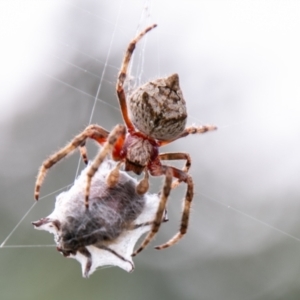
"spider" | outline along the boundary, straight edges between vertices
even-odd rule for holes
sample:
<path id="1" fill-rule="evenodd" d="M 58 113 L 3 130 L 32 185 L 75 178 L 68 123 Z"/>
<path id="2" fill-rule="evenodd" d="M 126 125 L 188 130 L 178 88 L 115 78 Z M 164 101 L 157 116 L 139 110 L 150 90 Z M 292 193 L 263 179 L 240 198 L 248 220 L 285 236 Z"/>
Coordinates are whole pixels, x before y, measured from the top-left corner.
<path id="1" fill-rule="evenodd" d="M 175 188 L 180 182 L 185 182 L 187 187 L 179 232 L 167 242 L 154 248 L 162 249 L 172 246 L 180 240 L 187 232 L 191 204 L 194 192 L 193 178 L 188 174 L 191 164 L 191 159 L 189 153 L 159 153 L 159 148 L 176 140 L 192 134 L 203 133 L 217 129 L 212 125 L 194 126 L 186 127 L 187 112 L 186 105 L 179 84 L 179 76 L 175 74 L 148 82 L 134 90 L 127 100 L 124 88 L 129 62 L 137 44 L 144 35 L 157 26 L 155 23 L 142 31 L 129 43 L 123 59 L 116 86 L 116 90 L 125 126 L 121 124 L 115 126 L 110 132 L 98 125 L 90 125 L 63 148 L 44 161 L 38 173 L 35 188 L 35 199 L 38 200 L 41 185 L 49 168 L 78 148 L 85 163 L 87 163 L 87 157 L 85 145 L 87 138 L 93 139 L 103 146 L 93 161 L 87 173 L 87 182 L 85 190 L 85 205 L 88 210 L 89 196 L 92 178 L 107 155 L 111 153 L 112 159 L 118 162 L 116 166 L 107 177 L 107 186 L 113 186 L 118 182 L 120 169 L 124 163 L 126 171 L 132 171 L 139 176 L 144 171 L 144 175 L 135 188 L 138 194 L 145 194 L 149 187 L 149 175 L 156 176 L 164 175 L 169 178 L 177 180 L 171 183 L 171 188 Z M 151 230 L 133 256 L 144 249 L 158 232 L 165 209 L 168 197 L 162 197 Z M 186 160 L 185 165 L 182 170 L 161 163 L 166 160 Z"/>

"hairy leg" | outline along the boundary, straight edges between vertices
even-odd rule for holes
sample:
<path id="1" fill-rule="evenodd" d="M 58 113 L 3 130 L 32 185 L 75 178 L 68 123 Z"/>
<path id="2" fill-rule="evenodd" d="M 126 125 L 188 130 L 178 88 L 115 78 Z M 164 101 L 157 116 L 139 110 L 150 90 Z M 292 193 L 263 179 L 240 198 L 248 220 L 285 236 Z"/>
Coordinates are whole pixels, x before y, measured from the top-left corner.
<path id="1" fill-rule="evenodd" d="M 190 215 L 191 203 L 193 199 L 194 191 L 194 186 L 193 181 L 191 176 L 187 174 L 187 176 L 185 180 L 181 179 L 180 181 L 184 181 L 187 185 L 187 189 L 184 201 L 183 209 L 180 226 L 179 232 L 170 239 L 170 240 L 163 244 L 155 247 L 155 249 L 161 250 L 169 247 L 172 246 L 178 242 L 186 233 L 188 228 L 189 220 Z M 183 171 L 177 170 L 181 172 Z"/>
<path id="2" fill-rule="evenodd" d="M 186 163 L 182 170 L 183 172 L 187 173 L 189 170 L 191 166 L 191 158 L 189 154 L 187 153 L 163 153 L 159 154 L 159 159 L 162 160 L 186 160 Z M 176 188 L 179 185 L 180 181 L 179 179 L 175 181 L 173 181 L 172 185 L 172 189 Z"/>
<path id="3" fill-rule="evenodd" d="M 160 141 L 158 142 L 159 146 L 163 146 L 168 144 L 176 140 L 187 136 L 191 134 L 201 134 L 209 131 L 213 131 L 217 129 L 217 127 L 213 125 L 203 125 L 201 126 L 190 126 L 186 128 L 185 129 L 180 135 L 175 138 L 171 140 Z"/>
<path id="4" fill-rule="evenodd" d="M 123 118 L 129 132 L 133 132 L 134 131 L 134 127 L 129 117 L 127 108 L 126 99 L 124 88 L 124 84 L 127 74 L 128 67 L 132 54 L 134 51 L 136 45 L 141 38 L 148 32 L 152 29 L 158 25 L 155 24 L 150 26 L 145 29 L 140 33 L 130 42 L 128 46 L 122 62 L 121 68 L 119 73 L 116 88 L 119 101 Z"/>
<path id="5" fill-rule="evenodd" d="M 159 161 L 155 161 L 152 166 L 149 167 L 151 175 L 155 176 L 166 175 L 165 183 L 160 204 L 154 223 L 150 232 L 140 247 L 133 255 L 135 255 L 143 250 L 155 235 L 159 229 L 161 222 L 162 211 L 166 206 L 167 199 L 170 192 L 172 179 L 173 177 L 177 178 L 180 182 L 182 181 L 187 184 L 187 189 L 184 201 L 183 209 L 180 226 L 179 232 L 175 235 L 166 243 L 156 247 L 155 248 L 160 250 L 171 246 L 178 242 L 186 233 L 187 231 L 189 220 L 191 204 L 193 198 L 194 192 L 194 186 L 192 178 L 189 174 L 178 169 L 173 167 L 161 165 Z M 167 190 L 164 189 L 167 188 Z"/>
<path id="6" fill-rule="evenodd" d="M 155 218 L 152 224 L 152 226 L 151 230 L 146 237 L 140 246 L 132 255 L 133 256 L 137 255 L 140 252 L 147 246 L 154 237 L 158 231 L 163 220 L 164 215 L 167 202 L 171 190 L 172 176 L 172 172 L 171 168 L 167 168 L 164 173 L 166 177 L 165 178 L 165 182 L 162 191 L 159 206 L 157 210 Z"/>
<path id="7" fill-rule="evenodd" d="M 116 125 L 107 138 L 107 140 L 103 146 L 98 153 L 91 165 L 87 173 L 87 180 L 85 192 L 85 205 L 87 209 L 89 205 L 89 196 L 92 178 L 97 171 L 99 167 L 102 163 L 108 154 L 113 152 L 114 146 L 122 144 L 122 143 L 125 138 L 126 133 L 126 129 L 124 125 Z M 110 175 L 108 175 L 108 185 L 109 183 L 109 179 Z M 114 174 L 113 173 L 113 177 L 118 175 Z M 114 171 L 113 169 L 112 172 Z"/>
<path id="8" fill-rule="evenodd" d="M 89 138 L 94 140 L 101 144 L 105 143 L 106 140 L 109 134 L 109 132 L 103 128 L 97 125 L 90 125 L 82 132 L 78 135 L 68 144 L 57 152 L 52 155 L 47 159 L 43 163 L 38 173 L 35 186 L 35 191 L 34 196 L 37 201 L 39 197 L 40 188 L 43 182 L 47 172 L 50 168 L 58 162 L 69 154 L 71 154 L 75 149 L 79 147 L 82 156 L 85 161 L 86 159 L 85 141 Z"/>

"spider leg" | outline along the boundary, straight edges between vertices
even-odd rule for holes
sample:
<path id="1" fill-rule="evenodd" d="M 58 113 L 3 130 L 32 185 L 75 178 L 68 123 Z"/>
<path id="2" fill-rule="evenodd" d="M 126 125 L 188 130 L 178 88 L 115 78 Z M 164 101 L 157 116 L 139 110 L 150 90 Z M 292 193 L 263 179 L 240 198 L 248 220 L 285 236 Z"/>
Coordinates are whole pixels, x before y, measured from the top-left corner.
<path id="1" fill-rule="evenodd" d="M 79 147 L 80 154 L 85 164 L 88 164 L 87 152 L 86 147 L 86 141 L 84 141 Z"/>
<path id="2" fill-rule="evenodd" d="M 137 187 L 136 185 L 136 190 L 137 194 L 142 195 L 146 193 L 148 191 L 149 187 L 149 174 L 148 170 L 145 169 L 144 174 L 145 172 L 144 178 L 138 182 Z"/>
<path id="3" fill-rule="evenodd" d="M 155 235 L 159 229 L 161 222 L 162 210 L 164 210 L 166 205 L 167 199 L 171 189 L 171 183 L 173 177 L 177 178 L 180 182 L 184 181 L 187 185 L 187 189 L 185 197 L 179 232 L 172 238 L 166 243 L 156 247 L 155 248 L 160 250 L 171 246 L 178 242 L 186 233 L 188 227 L 189 219 L 191 204 L 193 198 L 194 192 L 194 187 L 192 177 L 187 173 L 183 171 L 176 168 L 164 165 L 161 165 L 159 160 L 155 160 L 149 167 L 151 175 L 156 176 L 166 174 L 165 185 L 163 191 L 162 196 L 158 210 L 151 231 L 145 239 L 140 248 L 132 255 L 136 255 L 138 252 L 142 251 Z"/>
<path id="4" fill-rule="evenodd" d="M 128 46 L 122 62 L 121 68 L 119 73 L 116 88 L 119 101 L 123 118 L 129 132 L 133 132 L 134 131 L 134 127 L 129 117 L 127 108 L 125 91 L 124 90 L 124 84 L 127 74 L 128 67 L 132 54 L 134 51 L 136 45 L 141 38 L 149 31 L 157 26 L 158 25 L 154 24 L 145 29 L 140 33 L 130 42 Z"/>
<path id="5" fill-rule="evenodd" d="M 171 190 L 172 178 L 172 169 L 167 167 L 167 168 L 164 173 L 166 177 L 165 178 L 165 182 L 163 187 L 159 205 L 156 214 L 154 221 L 153 221 L 151 230 L 146 237 L 140 246 L 131 256 L 135 256 L 145 248 L 150 242 L 154 237 L 158 231 L 163 220 L 167 201 Z"/>
<path id="6" fill-rule="evenodd" d="M 166 140 L 158 141 L 159 146 L 163 146 L 168 144 L 176 140 L 187 136 L 191 134 L 201 134 L 209 131 L 213 131 L 217 129 L 218 128 L 214 125 L 202 125 L 200 126 L 192 126 L 186 127 L 182 133 L 178 136 L 175 138 L 171 140 Z"/>
<path id="7" fill-rule="evenodd" d="M 187 185 L 187 189 L 184 201 L 183 209 L 180 226 L 179 231 L 178 233 L 173 236 L 170 240 L 163 244 L 155 247 L 155 249 L 161 250 L 169 247 L 175 244 L 176 243 L 186 234 L 188 226 L 190 214 L 191 203 L 193 198 L 194 192 L 194 186 L 192 178 L 189 174 L 184 172 L 181 170 L 172 167 L 162 166 L 162 168 L 171 168 L 173 172 L 173 176 L 179 179 L 177 180 L 181 182 L 184 181 Z"/>
<path id="8" fill-rule="evenodd" d="M 52 155 L 47 159 L 43 163 L 38 173 L 35 186 L 35 191 L 34 196 L 37 201 L 39 197 L 40 188 L 45 178 L 47 171 L 54 165 L 69 154 L 73 152 L 77 148 L 79 147 L 82 156 L 85 161 L 87 159 L 86 155 L 85 144 L 86 139 L 89 138 L 93 139 L 99 143 L 102 144 L 105 142 L 109 134 L 109 132 L 103 128 L 97 125 L 90 125 L 82 132 L 78 135 L 68 144 L 57 152 Z"/>
<path id="9" fill-rule="evenodd" d="M 186 163 L 182 170 L 183 172 L 187 173 L 189 170 L 191 166 L 191 158 L 189 154 L 187 153 L 163 153 L 159 154 L 159 159 L 162 160 L 186 160 Z M 179 179 L 175 181 L 173 181 L 172 185 L 172 189 L 176 188 L 179 185 L 180 181 Z"/>
<path id="10" fill-rule="evenodd" d="M 85 207 L 88 208 L 89 204 L 89 196 L 92 178 L 97 171 L 99 167 L 109 153 L 112 153 L 115 145 L 120 145 L 120 142 L 122 145 L 122 143 L 125 138 L 126 132 L 126 130 L 125 126 L 121 125 L 116 125 L 110 133 L 107 138 L 107 140 L 100 151 L 98 153 L 91 165 L 87 173 L 87 179 L 85 193 Z M 109 179 L 110 175 L 108 175 L 108 184 L 110 183 Z M 116 176 L 116 174 L 114 174 L 110 177 L 112 177 Z M 110 171 L 113 172 L 114 170 Z M 113 181 L 112 184 L 114 183 Z"/>

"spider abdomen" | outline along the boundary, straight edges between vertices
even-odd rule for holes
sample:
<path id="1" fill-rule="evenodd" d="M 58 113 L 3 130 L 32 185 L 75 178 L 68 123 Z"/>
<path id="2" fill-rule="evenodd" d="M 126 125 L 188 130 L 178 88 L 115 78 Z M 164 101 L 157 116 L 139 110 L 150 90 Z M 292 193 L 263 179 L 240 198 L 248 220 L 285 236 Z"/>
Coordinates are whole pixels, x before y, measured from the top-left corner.
<path id="1" fill-rule="evenodd" d="M 149 82 L 138 88 L 130 95 L 129 102 L 131 115 L 131 119 L 135 127 L 144 134 L 158 140 L 170 140 L 177 137 L 185 129 L 187 116 L 186 103 L 183 97 L 179 84 L 179 78 L 177 74 L 173 74 L 168 77 L 159 79 Z"/>

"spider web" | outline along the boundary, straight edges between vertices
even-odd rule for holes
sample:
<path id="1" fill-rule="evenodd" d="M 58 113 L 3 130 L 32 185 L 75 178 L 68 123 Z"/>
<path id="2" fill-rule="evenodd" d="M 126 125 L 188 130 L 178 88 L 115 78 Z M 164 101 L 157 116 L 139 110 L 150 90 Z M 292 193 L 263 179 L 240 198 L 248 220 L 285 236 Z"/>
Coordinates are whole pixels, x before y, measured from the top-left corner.
<path id="1" fill-rule="evenodd" d="M 136 17 L 130 24 L 125 17 L 129 10 L 125 1 L 120 1 L 113 11 L 113 19 L 100 15 L 99 10 L 87 9 L 74 2 L 64 2 L 70 12 L 70 25 L 72 16 L 85 23 L 90 18 L 99 22 L 91 34 L 95 40 L 104 40 L 103 44 L 94 44 L 95 51 L 91 51 L 86 39 L 79 43 L 73 42 L 66 35 L 80 28 L 67 28 L 66 33 L 53 40 L 61 49 L 49 45 L 48 58 L 53 58 L 72 70 L 64 77 L 63 71 L 55 73 L 49 66 L 36 70 L 41 76 L 62 86 L 60 89 L 77 95 L 72 106 L 79 105 L 79 109 L 70 110 L 72 105 L 59 104 L 59 91 L 48 95 L 59 110 L 68 109 L 63 123 L 63 117 L 58 117 L 57 126 L 52 121 L 46 132 L 56 144 L 48 144 L 37 164 L 89 124 L 97 123 L 110 130 L 117 122 L 122 122 L 114 89 L 116 78 L 123 53 L 130 39 L 142 28 L 154 21 L 160 25 L 141 42 L 132 60 L 131 75 L 128 85 L 129 90 L 154 77 L 163 76 L 175 71 L 180 74 L 189 111 L 189 125 L 193 122 L 197 124 L 213 123 L 218 125 L 219 131 L 205 135 L 189 137 L 166 148 L 166 151 L 190 151 L 193 159 L 192 172 L 196 188 L 195 203 L 189 234 L 192 238 L 211 245 L 223 237 L 220 248 L 225 252 L 238 253 L 224 243 L 233 241 L 244 250 L 253 251 L 254 244 L 244 242 L 246 233 L 252 238 L 257 239 L 257 248 L 265 237 L 272 236 L 272 241 L 260 247 L 267 247 L 284 237 L 299 242 L 299 232 L 293 227 L 299 207 L 294 200 L 293 180 L 279 186 L 280 181 L 283 177 L 300 173 L 290 172 L 281 165 L 282 177 L 274 175 L 266 170 L 276 164 L 281 164 L 280 159 L 286 152 L 276 149 L 277 156 L 269 152 L 268 142 L 272 144 L 273 125 L 281 124 L 284 129 L 278 128 L 277 133 L 290 148 L 295 147 L 290 153 L 294 160 L 289 163 L 299 166 L 295 153 L 298 145 L 289 144 L 289 135 L 296 135 L 292 128 L 299 126 L 297 119 L 298 108 L 286 115 L 283 103 L 275 103 L 274 108 L 272 101 L 265 101 L 261 110 L 239 114 L 253 108 L 249 105 L 253 93 L 249 90 L 248 105 L 243 107 L 234 104 L 239 96 L 244 94 L 237 89 L 234 94 L 230 94 L 229 88 L 218 85 L 218 80 L 233 87 L 230 76 L 213 75 L 214 72 L 222 72 L 229 69 L 226 64 L 207 68 L 212 62 L 204 43 L 199 47 L 202 57 L 201 69 L 185 65 L 184 58 L 194 52 L 191 44 L 183 45 L 184 56 L 176 47 L 186 34 L 178 25 L 175 30 L 165 29 L 164 14 L 159 19 L 158 8 L 150 1 L 146 1 L 137 8 L 130 6 L 131 11 Z M 76 153 L 49 172 L 42 190 L 42 196 L 38 203 L 30 204 L 28 209 L 24 209 L 17 223 L 4 237 L 0 248 L 25 248 L 52 247 L 47 244 L 28 244 L 20 232 L 25 223 L 48 214 L 44 213 L 53 204 L 52 197 L 72 184 L 70 180 L 83 166 Z M 179 219 L 177 213 L 181 196 L 176 195 L 177 199 L 169 201 L 170 211 L 177 223 Z M 259 171 L 269 178 L 260 186 L 253 176 L 247 176 L 246 168 L 251 172 Z M 95 78 L 89 89 L 83 84 L 90 85 L 86 79 L 82 85 L 76 76 L 77 72 L 85 73 L 87 78 Z M 240 180 L 230 186 L 226 186 L 226 177 L 239 178 L 239 171 L 246 180 Z M 184 241 L 177 246 L 192 256 L 196 254 Z M 277 190 L 278 196 L 260 193 L 263 187 Z M 239 234 L 240 241 L 227 233 L 235 227 L 243 228 L 243 234 L 237 230 L 232 234 Z M 89 144 L 88 154 L 91 159 L 98 149 Z M 187 96 L 188 88 L 199 84 L 199 93 L 194 88 L 194 94 Z M 246 138 L 240 140 L 244 147 L 234 148 L 239 145 L 235 137 L 249 136 L 249 143 Z M 210 90 L 219 87 L 216 93 L 204 90 L 205 82 L 211 84 Z M 283 222 L 281 213 L 288 210 L 289 218 L 288 222 Z M 193 73 L 188 82 L 183 75 L 186 69 Z M 174 226 L 165 233 L 159 233 L 168 238 L 174 231 Z M 250 155 L 248 164 L 243 163 L 246 157 L 240 154 L 244 151 Z M 64 134 L 56 133 L 62 127 L 70 127 Z M 263 128 L 264 135 L 259 133 L 255 140 L 251 132 L 258 132 Z M 227 119 L 223 114 L 236 109 L 236 114 L 232 113 Z M 266 154 L 266 165 L 263 156 L 255 156 L 258 151 Z M 296 209 L 292 211 L 283 204 L 283 200 Z M 224 96 L 224 107 L 216 101 Z M 208 73 L 212 80 L 206 82 L 204 74 Z M 236 77 L 237 85 L 243 86 L 243 81 Z M 253 78 L 244 77 L 251 83 L 255 84 Z M 209 38 L 200 33 L 203 42 Z M 192 230 L 196 227 L 202 232 L 200 237 L 198 232 Z M 63 179 L 57 179 L 55 174 L 62 174 Z M 104 54 L 100 60 L 96 54 L 100 52 Z M 8 241 L 21 242 L 9 246 Z M 228 153 L 237 158 L 228 160 Z M 255 164 L 263 164 L 264 168 L 254 167 Z M 167 52 L 164 48 L 172 49 L 172 45 L 174 52 Z M 45 104 L 44 108 L 52 110 L 50 105 Z M 246 184 L 252 186 L 252 190 L 245 188 Z M 207 95 L 206 99 L 200 99 L 202 94 Z M 154 184 L 156 191 L 161 186 Z M 85 32 L 79 32 L 81 39 Z M 36 235 L 30 241 L 38 240 Z M 292 101 L 287 103 L 293 108 Z M 291 134 L 286 130 L 291 127 Z M 226 166 L 225 160 L 232 168 Z M 294 97 L 291 93 L 286 97 Z M 254 89 L 261 88 L 254 85 Z"/>

